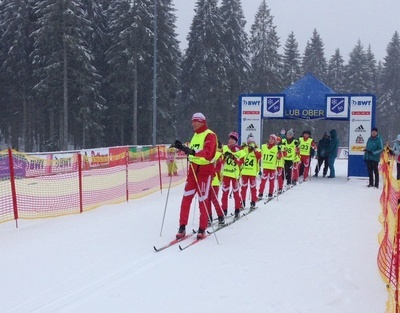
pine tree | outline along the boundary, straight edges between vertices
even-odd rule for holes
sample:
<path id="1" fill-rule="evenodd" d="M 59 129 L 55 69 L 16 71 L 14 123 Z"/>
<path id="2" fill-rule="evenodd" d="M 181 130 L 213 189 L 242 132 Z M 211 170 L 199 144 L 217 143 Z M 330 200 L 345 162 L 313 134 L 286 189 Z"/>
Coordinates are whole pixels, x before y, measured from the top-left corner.
<path id="1" fill-rule="evenodd" d="M 187 121 L 188 127 L 180 129 L 180 135 L 188 139 L 190 132 L 190 116 L 195 112 L 202 112 L 206 117 L 211 128 L 218 134 L 225 134 L 232 130 L 232 125 L 227 125 L 224 114 L 216 114 L 216 112 L 225 112 L 231 109 L 230 104 L 227 100 L 229 88 L 229 84 L 225 66 L 228 62 L 227 58 L 228 54 L 225 47 L 222 42 L 224 31 L 221 21 L 217 4 L 217 0 L 198 0 L 196 4 L 196 13 L 193 19 L 188 37 L 188 47 L 184 56 L 182 67 L 182 101 L 185 109 L 182 113 L 180 120 Z"/>
<path id="2" fill-rule="evenodd" d="M 370 77 L 369 92 L 369 93 L 373 93 L 376 94 L 378 90 L 379 86 L 378 76 L 377 69 L 377 63 L 375 57 L 373 53 L 370 44 L 366 52 L 367 64 L 367 69 L 369 73 L 368 76 Z"/>
<path id="3" fill-rule="evenodd" d="M 98 94 L 105 106 L 102 110 L 101 119 L 102 130 L 97 133 L 92 131 L 89 134 L 86 130 L 83 138 L 89 137 L 90 142 L 95 141 L 102 145 L 106 144 L 107 133 L 105 119 L 105 111 L 107 108 L 106 98 L 110 91 L 106 83 L 107 71 L 108 69 L 106 61 L 106 52 L 110 45 L 107 10 L 108 10 L 111 0 L 82 0 L 86 18 L 90 23 L 91 30 L 87 35 L 87 41 L 89 45 L 89 48 L 93 56 L 92 64 L 96 69 L 99 75 L 99 80 L 101 85 L 101 89 Z M 83 132 L 78 127 L 77 132 Z"/>
<path id="4" fill-rule="evenodd" d="M 34 40 L 33 62 L 35 66 L 34 77 L 37 82 L 34 89 L 37 93 L 37 101 L 42 101 L 44 107 L 41 107 L 42 113 L 49 122 L 43 124 L 48 128 L 47 145 L 47 149 L 60 149 L 67 150 L 71 141 L 80 146 L 86 141 L 80 137 L 86 132 L 97 132 L 102 129 L 99 117 L 103 108 L 102 99 L 98 96 L 100 88 L 99 77 L 96 69 L 92 64 L 93 57 L 89 49 L 90 45 L 87 41 L 87 34 L 91 32 L 90 23 L 85 17 L 85 12 L 82 3 L 74 0 L 65 1 L 61 0 L 43 0 L 36 3 L 35 10 L 38 15 L 38 28 L 33 32 Z M 78 136 L 70 137 L 72 130 L 79 128 L 83 131 Z"/>
<path id="5" fill-rule="evenodd" d="M 179 43 L 175 29 L 176 16 L 174 14 L 174 10 L 171 0 L 160 0 L 158 8 L 158 15 L 157 58 L 157 112 L 157 142 L 173 142 L 176 137 L 176 133 L 177 121 L 176 117 L 177 113 L 177 97 L 180 86 L 180 74 L 181 76 L 180 64 L 182 56 L 179 47 Z"/>
<path id="6" fill-rule="evenodd" d="M 13 148 L 20 149 L 18 137 L 23 139 L 23 147 L 25 151 L 32 151 L 35 131 L 35 108 L 32 99 L 31 89 L 33 84 L 32 77 L 32 65 L 30 55 L 33 48 L 33 42 L 30 35 L 33 30 L 34 22 L 32 1 L 26 0 L 5 0 L 0 3 L 1 38 L 1 73 L 0 71 L 2 105 L 1 110 L 2 121 L 1 125 L 2 131 L 6 138 L 12 138 L 10 143 Z"/>
<path id="7" fill-rule="evenodd" d="M 334 54 L 331 57 L 328 64 L 327 78 L 326 81 L 327 85 L 337 92 L 338 93 L 344 93 L 345 91 L 344 83 L 345 77 L 345 68 L 344 61 L 339 49 L 336 49 Z"/>
<path id="8" fill-rule="evenodd" d="M 377 84 L 375 93 L 378 101 L 382 95 L 382 91 L 383 89 L 382 85 L 383 69 L 383 65 L 382 61 L 378 61 L 378 63 L 376 69 L 376 78 Z"/>
<path id="9" fill-rule="evenodd" d="M 346 87 L 348 93 L 369 93 L 371 84 L 371 77 L 370 72 L 368 66 L 369 66 L 367 56 L 363 46 L 360 39 L 357 44 L 353 49 L 350 54 L 350 58 L 348 64 L 346 68 Z"/>
<path id="10" fill-rule="evenodd" d="M 239 95 L 249 91 L 249 83 L 248 85 L 250 71 L 249 56 L 248 36 L 244 29 L 246 24 L 240 0 L 222 0 L 220 11 L 221 18 L 223 23 L 224 33 L 222 40 L 228 55 L 226 59 L 228 61 L 225 66 L 229 84 L 228 97 L 226 100 L 230 105 L 228 110 L 226 113 L 226 121 L 230 124 L 236 123 L 237 119 L 237 107 Z"/>
<path id="11" fill-rule="evenodd" d="M 280 46 L 279 41 L 279 37 L 277 36 L 276 27 L 273 23 L 273 17 L 270 13 L 270 9 L 268 8 L 265 0 L 263 0 L 255 16 L 255 20 L 251 28 L 250 51 L 251 49 L 252 81 L 252 92 L 257 93 L 272 93 L 281 91 L 283 86 L 281 56 L 278 51 Z"/>
<path id="12" fill-rule="evenodd" d="M 108 138 L 110 146 L 118 143 L 120 145 L 128 144 L 149 143 L 151 138 L 151 132 L 149 116 L 153 116 L 151 111 L 153 80 L 152 64 L 153 45 L 152 36 L 153 30 L 151 21 L 153 17 L 152 6 L 149 1 L 140 1 L 118 0 L 111 4 L 108 12 L 111 43 L 106 55 L 107 63 L 109 67 L 106 82 L 109 86 L 110 93 L 107 98 L 109 104 L 107 113 L 109 134 Z M 143 118 L 139 118 L 139 112 L 143 113 Z"/>
<path id="13" fill-rule="evenodd" d="M 283 74 L 284 89 L 290 86 L 298 80 L 301 76 L 301 65 L 300 54 L 298 48 L 298 44 L 295 38 L 294 32 L 291 32 L 288 36 L 284 47 L 283 64 Z"/>
<path id="14" fill-rule="evenodd" d="M 321 38 L 316 29 L 314 29 L 313 34 L 311 41 L 307 42 L 303 58 L 302 69 L 304 74 L 310 73 L 319 79 L 324 82 L 326 80 L 327 68 L 327 62 L 325 58 L 324 51 L 324 44 Z"/>
<path id="15" fill-rule="evenodd" d="M 400 114 L 400 105 L 399 107 L 400 99 L 400 38 L 397 30 L 392 37 L 391 41 L 388 45 L 386 50 L 387 54 L 384 58 L 382 76 L 382 95 L 380 98 L 380 104 L 378 114 L 378 120 L 381 122 L 384 138 L 394 139 L 399 131 L 398 128 L 398 121 Z"/>

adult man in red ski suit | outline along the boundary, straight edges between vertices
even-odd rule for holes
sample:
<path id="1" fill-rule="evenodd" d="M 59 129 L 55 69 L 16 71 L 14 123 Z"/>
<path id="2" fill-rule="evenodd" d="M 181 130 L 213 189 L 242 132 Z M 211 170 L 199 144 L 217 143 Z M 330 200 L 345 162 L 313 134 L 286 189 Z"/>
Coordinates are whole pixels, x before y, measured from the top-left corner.
<path id="1" fill-rule="evenodd" d="M 200 214 L 199 228 L 197 238 L 202 239 L 205 237 L 205 232 L 208 222 L 208 214 L 206 205 L 210 190 L 211 182 L 214 172 L 213 160 L 217 150 L 217 136 L 208 128 L 205 116 L 201 113 L 195 113 L 192 117 L 192 125 L 194 133 L 189 147 L 185 146 L 178 139 L 175 143 L 175 147 L 188 155 L 189 161 L 188 174 L 181 204 L 180 216 L 179 223 L 180 227 L 176 236 L 177 239 L 184 237 L 186 233 L 186 229 L 191 203 L 196 193 L 198 193 L 198 197 Z"/>

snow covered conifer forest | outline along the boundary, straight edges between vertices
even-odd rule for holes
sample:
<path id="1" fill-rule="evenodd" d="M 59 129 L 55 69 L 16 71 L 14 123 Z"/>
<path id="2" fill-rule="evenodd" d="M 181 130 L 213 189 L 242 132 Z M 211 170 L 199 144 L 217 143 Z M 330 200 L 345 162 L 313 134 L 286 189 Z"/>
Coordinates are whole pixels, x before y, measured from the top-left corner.
<path id="1" fill-rule="evenodd" d="M 0 133 L 1 145 L 28 152 L 62 150 L 133 144 L 151 144 L 152 134 L 154 12 L 154 0 L 2 0 L 0 4 L 0 108 L 1 112 Z M 338 47 L 333 55 L 325 55 L 324 42 L 316 26 L 304 50 L 300 52 L 294 31 L 285 38 L 277 37 L 278 26 L 274 22 L 274 13 L 266 1 L 262 0 L 253 20 L 245 20 L 240 0 L 198 0 L 194 17 L 188 35 L 188 48 L 184 51 L 180 50 L 176 27 L 176 14 L 173 0 L 157 0 L 157 131 L 156 138 L 158 143 L 171 143 L 176 137 L 187 141 L 191 133 L 189 119 L 193 112 L 202 111 L 208 118 L 210 126 L 221 138 L 237 127 L 237 108 L 239 95 L 245 93 L 278 93 L 310 72 L 338 93 L 374 93 L 377 98 L 377 125 L 384 140 L 392 140 L 397 136 L 396 120 L 400 112 L 400 40 L 398 32 L 394 31 L 391 41 L 387 43 L 387 56 L 382 60 L 377 60 L 370 46 L 357 41 L 346 62 Z M 269 132 L 278 132 L 281 127 L 307 128 L 319 134 L 331 128 L 337 128 L 342 146 L 347 144 L 348 132 L 346 123 L 305 121 L 276 121 L 268 123 Z M 245 30 L 245 23 L 250 23 L 251 29 L 248 34 Z"/>

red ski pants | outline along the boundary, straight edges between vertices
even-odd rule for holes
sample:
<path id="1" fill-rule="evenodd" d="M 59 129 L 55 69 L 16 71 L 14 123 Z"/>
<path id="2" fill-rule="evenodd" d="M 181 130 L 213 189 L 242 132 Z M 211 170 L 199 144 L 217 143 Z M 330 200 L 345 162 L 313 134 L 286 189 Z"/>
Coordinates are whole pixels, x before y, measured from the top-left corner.
<path id="1" fill-rule="evenodd" d="M 191 204 L 194 196 L 198 192 L 199 209 L 200 211 L 199 228 L 205 230 L 207 227 L 208 221 L 208 217 L 207 200 L 209 197 L 210 187 L 212 175 L 205 173 L 199 173 L 195 176 L 190 170 L 187 179 L 181 204 L 180 216 L 179 225 L 187 225 Z"/>

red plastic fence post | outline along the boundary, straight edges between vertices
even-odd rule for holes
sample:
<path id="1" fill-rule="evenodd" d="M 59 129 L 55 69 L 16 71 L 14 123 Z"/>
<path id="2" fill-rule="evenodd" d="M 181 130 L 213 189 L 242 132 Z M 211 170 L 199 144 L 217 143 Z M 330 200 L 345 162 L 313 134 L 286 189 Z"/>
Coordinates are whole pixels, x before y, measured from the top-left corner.
<path id="1" fill-rule="evenodd" d="M 396 280 L 395 291 L 395 301 L 396 313 L 399 313 L 399 294 L 398 290 L 399 286 L 399 258 L 400 255 L 399 250 L 399 241 L 400 233 L 399 226 L 400 218 L 399 214 L 400 206 L 398 203 L 397 210 L 397 223 L 396 236 L 394 253 L 396 253 L 395 260 L 396 258 L 395 273 Z"/>
<path id="2" fill-rule="evenodd" d="M 79 199 L 80 213 L 84 212 L 83 211 L 83 190 L 82 172 L 82 157 L 81 153 L 78 153 L 78 167 L 79 185 Z"/>
<path id="3" fill-rule="evenodd" d="M 161 147 L 157 146 L 157 154 L 159 166 L 159 174 L 160 186 L 160 190 L 162 194 L 162 178 L 161 165 L 160 150 L 159 148 Z"/>
<path id="4" fill-rule="evenodd" d="M 126 154 L 125 154 L 126 172 L 126 202 L 129 202 L 129 147 L 127 147 Z"/>
<path id="5" fill-rule="evenodd" d="M 15 177 L 14 166 L 12 149 L 10 147 L 8 150 L 9 163 L 10 179 L 12 195 L 13 207 L 14 214 L 14 218 L 16 222 L 16 228 L 18 228 L 18 213 L 17 198 L 15 181 Z"/>

